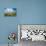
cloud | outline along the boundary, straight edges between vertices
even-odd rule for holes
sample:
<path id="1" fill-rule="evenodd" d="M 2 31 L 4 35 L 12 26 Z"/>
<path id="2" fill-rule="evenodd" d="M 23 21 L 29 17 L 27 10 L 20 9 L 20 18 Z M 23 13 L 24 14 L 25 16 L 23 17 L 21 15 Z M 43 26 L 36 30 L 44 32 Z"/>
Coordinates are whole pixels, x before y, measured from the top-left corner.
<path id="1" fill-rule="evenodd" d="M 6 8 L 5 11 L 5 13 L 13 12 L 15 11 L 11 8 Z"/>

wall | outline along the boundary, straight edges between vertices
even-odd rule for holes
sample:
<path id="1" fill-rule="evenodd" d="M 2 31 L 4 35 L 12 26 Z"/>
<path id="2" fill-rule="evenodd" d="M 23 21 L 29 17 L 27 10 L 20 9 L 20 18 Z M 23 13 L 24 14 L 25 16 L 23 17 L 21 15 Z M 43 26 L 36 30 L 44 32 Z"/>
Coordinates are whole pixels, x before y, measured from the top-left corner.
<path id="1" fill-rule="evenodd" d="M 17 24 L 46 24 L 46 0 L 0 0 L 0 44 L 3 43 L 8 43 L 7 37 L 9 33 L 9 32 L 13 31 L 11 32 L 17 32 Z M 17 16 L 15 17 L 7 17 L 3 16 L 4 10 L 4 8 L 15 8 L 13 7 L 17 8 Z M 17 43 L 17 40 L 16 41 Z"/>
<path id="2" fill-rule="evenodd" d="M 0 0 L 0 44 L 5 44 L 6 43 L 7 45 L 8 41 L 8 34 L 11 32 L 16 32 L 17 35 L 17 24 L 19 23 L 18 20 L 18 15 L 15 17 L 5 17 L 4 14 L 4 8 L 16 8 L 16 0 L 11 1 L 13 0 Z M 17 38 L 16 41 L 17 43 Z"/>
<path id="3" fill-rule="evenodd" d="M 23 24 L 46 24 L 46 19 L 45 21 L 46 17 L 46 0 L 23 0 L 22 3 L 22 13 L 20 14 L 22 14 L 20 19 L 20 23 Z"/>

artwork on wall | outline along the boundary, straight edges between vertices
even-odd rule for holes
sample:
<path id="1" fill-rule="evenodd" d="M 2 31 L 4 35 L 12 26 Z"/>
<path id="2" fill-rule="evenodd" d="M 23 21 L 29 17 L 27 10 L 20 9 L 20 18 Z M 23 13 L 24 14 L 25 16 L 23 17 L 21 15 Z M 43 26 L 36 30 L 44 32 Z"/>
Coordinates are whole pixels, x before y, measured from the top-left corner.
<path id="1" fill-rule="evenodd" d="M 16 8 L 4 8 L 4 16 L 16 16 Z"/>

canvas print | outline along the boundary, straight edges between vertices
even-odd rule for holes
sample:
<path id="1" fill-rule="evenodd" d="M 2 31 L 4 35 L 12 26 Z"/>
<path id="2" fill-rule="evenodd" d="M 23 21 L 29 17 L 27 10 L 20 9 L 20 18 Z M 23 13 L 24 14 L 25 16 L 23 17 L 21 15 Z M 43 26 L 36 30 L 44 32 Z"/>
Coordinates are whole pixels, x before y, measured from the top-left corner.
<path id="1" fill-rule="evenodd" d="M 16 16 L 16 8 L 4 8 L 4 16 Z"/>

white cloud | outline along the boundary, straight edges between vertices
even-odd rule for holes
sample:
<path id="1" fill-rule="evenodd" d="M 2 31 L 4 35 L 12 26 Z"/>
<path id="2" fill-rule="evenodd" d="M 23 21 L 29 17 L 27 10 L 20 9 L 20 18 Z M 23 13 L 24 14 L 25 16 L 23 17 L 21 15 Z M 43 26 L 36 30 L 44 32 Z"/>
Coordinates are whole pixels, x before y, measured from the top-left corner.
<path id="1" fill-rule="evenodd" d="M 5 13 L 14 12 L 14 10 L 10 8 L 6 8 L 8 9 L 5 9 Z"/>

